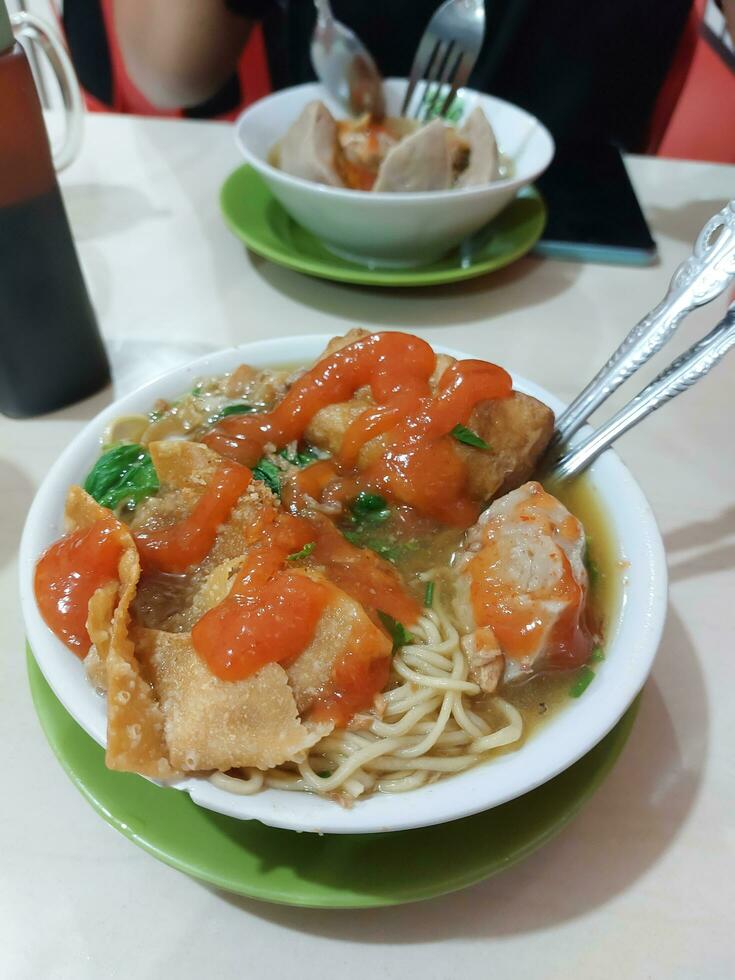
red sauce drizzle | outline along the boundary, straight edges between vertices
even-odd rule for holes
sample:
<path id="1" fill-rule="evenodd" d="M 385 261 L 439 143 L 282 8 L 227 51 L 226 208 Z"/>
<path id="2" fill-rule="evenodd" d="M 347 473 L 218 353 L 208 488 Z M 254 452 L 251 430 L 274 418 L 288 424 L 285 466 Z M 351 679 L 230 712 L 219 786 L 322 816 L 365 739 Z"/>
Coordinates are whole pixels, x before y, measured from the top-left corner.
<path id="1" fill-rule="evenodd" d="M 328 519 L 319 515 L 313 515 L 310 519 L 313 528 L 312 537 L 316 545 L 311 557 L 315 564 L 324 566 L 326 577 L 362 605 L 375 622 L 380 623 L 376 613 L 381 610 L 408 627 L 416 621 L 420 613 L 420 605 L 406 590 L 401 578 L 393 566 L 369 549 L 357 547 L 348 541 Z"/>
<path id="2" fill-rule="evenodd" d="M 86 626 L 89 601 L 99 588 L 118 578 L 118 565 L 124 549 L 123 527 L 111 514 L 100 519 L 88 527 L 65 536 L 50 546 L 41 557 L 36 566 L 34 588 L 37 603 L 43 619 L 55 635 L 74 653 L 81 658 L 85 657 L 91 645 Z"/>
<path id="3" fill-rule="evenodd" d="M 432 347 L 418 338 L 397 332 L 372 334 L 326 357 L 296 381 L 282 401 L 270 412 L 228 418 L 220 423 L 203 439 L 206 444 L 223 455 L 251 466 L 258 460 L 267 442 L 282 446 L 302 437 L 312 418 L 327 405 L 349 400 L 360 387 L 369 386 L 376 404 L 356 419 L 347 431 L 336 465 L 348 496 L 362 489 L 377 491 L 443 523 L 461 527 L 471 525 L 480 513 L 480 504 L 469 497 L 467 490 L 467 469 L 450 434 L 457 423 L 466 424 L 475 405 L 484 400 L 507 397 L 513 392 L 510 376 L 498 366 L 477 360 L 456 361 L 443 375 L 434 396 L 429 382 L 437 363 Z M 354 469 L 361 446 L 379 434 L 386 444 L 379 457 L 362 471 Z"/>
<path id="4" fill-rule="evenodd" d="M 153 530 L 141 529 L 134 532 L 143 570 L 148 574 L 155 572 L 182 573 L 191 565 L 201 562 L 212 548 L 220 525 L 226 521 L 237 501 L 252 480 L 252 473 L 245 467 L 229 462 L 223 462 L 216 471 L 207 489 L 188 516 L 172 526 Z"/>
<path id="5" fill-rule="evenodd" d="M 290 663 L 311 643 L 316 626 L 329 598 L 329 586 L 282 567 L 289 555 L 297 552 L 313 540 L 312 527 L 302 519 L 281 513 L 264 531 L 260 539 L 251 549 L 226 599 L 208 612 L 195 625 L 191 633 L 194 647 L 216 676 L 233 681 L 248 677 L 269 662 Z"/>
<path id="6" fill-rule="evenodd" d="M 385 688 L 390 674 L 391 644 L 381 633 L 371 635 L 365 634 L 352 637 L 349 651 L 336 660 L 333 666 L 329 687 L 321 692 L 317 701 L 310 710 L 309 719 L 315 722 L 332 721 L 336 727 L 345 727 L 357 712 L 372 707 L 375 696 Z"/>

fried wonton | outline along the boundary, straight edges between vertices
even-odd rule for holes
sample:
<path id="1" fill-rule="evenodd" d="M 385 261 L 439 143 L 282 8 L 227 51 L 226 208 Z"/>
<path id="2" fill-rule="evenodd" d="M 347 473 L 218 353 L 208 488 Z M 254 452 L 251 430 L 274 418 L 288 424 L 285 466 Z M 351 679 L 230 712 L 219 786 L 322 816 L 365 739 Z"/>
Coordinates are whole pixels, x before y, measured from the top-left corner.
<path id="1" fill-rule="evenodd" d="M 108 768 L 136 772 L 158 778 L 171 776 L 163 733 L 163 717 L 152 690 L 142 677 L 128 633 L 130 617 L 129 610 L 140 574 L 138 554 L 132 537 L 124 530 L 125 543 L 118 567 L 119 580 L 105 585 L 94 594 L 90 600 L 87 620 L 94 651 L 88 667 L 92 682 L 107 691 L 107 742 L 106 763 Z M 72 487 L 68 495 L 65 513 L 67 525 L 71 531 L 82 529 L 103 518 L 109 518 L 109 511 L 99 505 L 79 487 Z"/>
<path id="2" fill-rule="evenodd" d="M 337 661 L 360 647 L 364 649 L 369 646 L 376 657 L 391 657 L 391 643 L 387 636 L 373 623 L 361 605 L 340 589 L 333 587 L 330 601 L 321 616 L 310 644 L 287 669 L 288 678 L 294 693 L 298 709 L 302 714 L 311 707 L 321 692 L 329 689 L 334 666 Z"/>
<path id="3" fill-rule="evenodd" d="M 226 522 L 220 526 L 212 548 L 205 559 L 185 576 L 158 576 L 144 577 L 140 584 L 135 607 L 135 617 L 140 625 L 177 632 L 189 631 L 202 613 L 196 603 L 196 596 L 200 593 L 209 574 L 219 566 L 243 555 L 249 534 L 277 504 L 276 499 L 262 481 L 253 480 L 239 499 Z M 221 457 L 204 445 L 185 441 L 154 442 L 148 447 L 161 485 L 160 493 L 141 504 L 133 521 L 133 529 L 165 527 L 176 523 L 188 516 L 206 489 L 221 461 Z M 171 602 L 161 601 L 167 591 Z"/>
<path id="4" fill-rule="evenodd" d="M 267 664 L 248 679 L 237 681 L 223 681 L 215 676 L 197 654 L 188 633 L 174 634 L 137 627 L 134 632 L 137 653 L 159 696 L 165 717 L 165 733 L 172 764 L 182 771 L 226 770 L 242 767 L 254 767 L 264 770 L 295 759 L 328 733 L 332 725 L 302 723 L 286 672 L 276 663 Z"/>
<path id="5" fill-rule="evenodd" d="M 479 403 L 470 416 L 467 426 L 492 447 L 489 452 L 458 443 L 457 450 L 465 459 L 468 467 L 470 495 L 479 501 L 489 501 L 519 486 L 529 478 L 548 444 L 554 429 L 554 414 L 545 404 L 524 393 L 515 390 L 510 398 L 489 400 Z M 306 431 L 306 438 L 314 445 L 335 454 L 339 452 L 345 432 L 356 418 L 374 404 L 368 388 L 362 388 L 348 401 L 326 406 L 313 417 Z M 327 356 L 369 335 L 365 330 L 353 329 L 345 335 L 330 341 L 322 357 Z M 366 442 L 358 457 L 358 465 L 365 468 L 383 452 L 384 439 L 379 437 Z M 454 363 L 454 358 L 440 353 L 431 381 L 432 387 L 436 387 L 445 371 Z"/>

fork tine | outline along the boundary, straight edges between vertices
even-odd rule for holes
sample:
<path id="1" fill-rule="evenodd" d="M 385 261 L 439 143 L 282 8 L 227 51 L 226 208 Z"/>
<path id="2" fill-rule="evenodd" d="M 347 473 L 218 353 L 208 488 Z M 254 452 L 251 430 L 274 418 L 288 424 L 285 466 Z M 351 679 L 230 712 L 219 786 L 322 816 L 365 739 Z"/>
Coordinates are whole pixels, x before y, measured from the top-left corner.
<path id="1" fill-rule="evenodd" d="M 424 97 L 423 116 L 425 120 L 430 118 L 440 98 L 442 87 L 445 83 L 451 61 L 456 45 L 454 41 L 450 41 L 444 49 L 440 62 L 436 64 L 436 69 L 435 73 L 427 72 L 426 84 Z M 432 84 L 435 90 L 431 93 Z M 425 101 L 431 95 L 430 101 Z"/>
<path id="2" fill-rule="evenodd" d="M 448 46 L 443 42 L 438 40 L 431 59 L 424 73 L 424 84 L 423 93 L 417 103 L 413 114 L 414 118 L 419 119 L 426 114 L 426 100 L 430 90 L 430 87 L 442 70 L 447 56 L 447 50 Z"/>
<path id="3" fill-rule="evenodd" d="M 431 68 L 436 58 L 440 43 L 433 35 L 425 34 L 421 41 L 413 62 L 409 82 L 401 109 L 401 115 L 405 116 L 419 80 L 425 75 L 427 70 Z"/>
<path id="4" fill-rule="evenodd" d="M 446 117 L 453 103 L 459 88 L 465 86 L 473 65 L 473 59 L 467 52 L 460 50 L 449 78 L 450 83 L 450 90 L 439 110 L 439 116 L 443 118 Z"/>

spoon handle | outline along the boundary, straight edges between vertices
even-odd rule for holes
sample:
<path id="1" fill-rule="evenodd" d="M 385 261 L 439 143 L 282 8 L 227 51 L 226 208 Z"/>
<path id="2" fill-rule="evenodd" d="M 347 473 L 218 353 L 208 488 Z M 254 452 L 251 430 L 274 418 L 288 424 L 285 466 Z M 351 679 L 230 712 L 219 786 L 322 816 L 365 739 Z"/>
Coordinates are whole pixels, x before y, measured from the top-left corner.
<path id="1" fill-rule="evenodd" d="M 664 300 L 633 328 L 622 343 L 599 372 L 558 419 L 552 446 L 566 442 L 610 395 L 646 362 L 673 336 L 682 320 L 694 309 L 707 303 L 721 294 L 735 276 L 735 199 L 706 223 L 698 236 L 692 253 L 675 272 Z"/>
<path id="2" fill-rule="evenodd" d="M 326 23 L 330 22 L 334 20 L 333 12 L 332 12 L 330 0 L 314 0 L 314 5 L 317 12 L 317 18 L 319 22 Z"/>
<path id="3" fill-rule="evenodd" d="M 662 372 L 643 390 L 606 423 L 598 428 L 554 464 L 547 475 L 553 480 L 565 480 L 580 473 L 624 433 L 672 399 L 688 389 L 707 374 L 735 344 L 735 302 L 717 326 L 699 342 L 691 347 Z"/>

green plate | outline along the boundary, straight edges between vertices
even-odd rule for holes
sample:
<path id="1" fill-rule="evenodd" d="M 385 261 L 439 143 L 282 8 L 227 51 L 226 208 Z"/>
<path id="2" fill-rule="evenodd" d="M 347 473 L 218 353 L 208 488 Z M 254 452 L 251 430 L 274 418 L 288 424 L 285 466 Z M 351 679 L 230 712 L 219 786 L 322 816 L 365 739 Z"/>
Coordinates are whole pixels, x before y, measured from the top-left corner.
<path id="1" fill-rule="evenodd" d="M 381 835 L 313 835 L 269 828 L 255 821 L 240 821 L 197 807 L 184 792 L 158 787 L 137 776 L 107 771 L 103 751 L 76 723 L 55 698 L 29 651 L 28 672 L 34 704 L 49 742 L 73 782 L 100 815 L 125 836 L 163 862 L 225 890 L 269 902 L 317 908 L 365 908 L 394 905 L 433 897 L 471 885 L 516 863 L 553 837 L 577 812 L 609 773 L 629 735 L 638 709 L 638 699 L 608 736 L 580 761 L 553 780 L 525 796 L 481 814 L 436 827 Z"/>
<path id="2" fill-rule="evenodd" d="M 475 277 L 508 265 L 527 253 L 541 236 L 546 220 L 546 209 L 538 192 L 532 187 L 526 187 L 512 203 L 481 231 L 443 258 L 426 266 L 409 269 L 371 269 L 334 255 L 313 235 L 294 221 L 275 199 L 263 181 L 249 165 L 244 165 L 232 173 L 222 186 L 219 202 L 229 228 L 256 253 L 276 263 L 314 276 L 351 283 L 386 286 L 420 286 L 441 284 Z"/>

